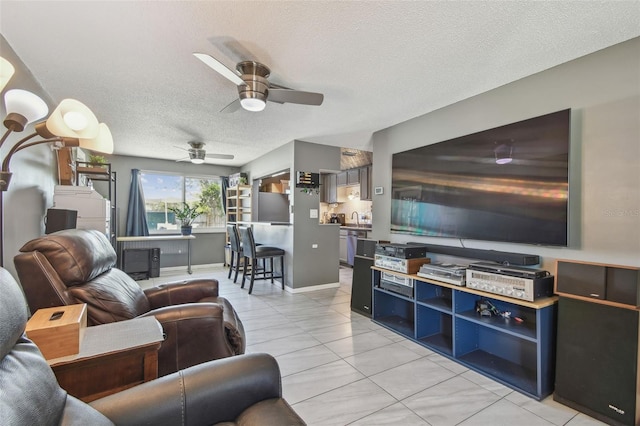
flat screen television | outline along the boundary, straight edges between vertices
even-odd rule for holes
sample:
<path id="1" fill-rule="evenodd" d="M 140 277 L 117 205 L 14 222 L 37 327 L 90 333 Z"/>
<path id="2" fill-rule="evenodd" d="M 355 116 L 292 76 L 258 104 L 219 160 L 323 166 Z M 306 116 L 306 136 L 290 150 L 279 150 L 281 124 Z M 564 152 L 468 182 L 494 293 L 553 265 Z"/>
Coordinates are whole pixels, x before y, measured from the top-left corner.
<path id="1" fill-rule="evenodd" d="M 567 109 L 461 137 L 393 154 L 392 175 L 391 232 L 416 235 L 554 246 L 566 246 L 568 242 L 568 191 L 570 131 L 570 110 Z"/>

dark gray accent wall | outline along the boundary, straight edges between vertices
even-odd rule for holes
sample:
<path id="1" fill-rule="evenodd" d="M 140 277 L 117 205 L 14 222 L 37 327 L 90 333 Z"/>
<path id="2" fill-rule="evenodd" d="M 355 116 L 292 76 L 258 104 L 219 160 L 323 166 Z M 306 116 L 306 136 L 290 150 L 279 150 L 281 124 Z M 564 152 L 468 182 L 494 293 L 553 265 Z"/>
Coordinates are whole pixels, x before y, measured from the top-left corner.
<path id="1" fill-rule="evenodd" d="M 390 233 L 391 158 L 393 153 L 404 151 L 567 108 L 572 108 L 570 199 L 570 245 L 567 249 L 465 240 L 466 247 L 536 254 L 543 256 L 544 269 L 555 270 L 555 259 L 564 258 L 640 266 L 640 38 L 636 38 L 550 69 L 375 133 L 373 137 L 373 186 L 383 186 L 384 195 L 373 195 L 374 239 L 390 239 L 395 242 L 420 241 L 459 247 L 460 241 L 453 239 L 418 237 Z"/>

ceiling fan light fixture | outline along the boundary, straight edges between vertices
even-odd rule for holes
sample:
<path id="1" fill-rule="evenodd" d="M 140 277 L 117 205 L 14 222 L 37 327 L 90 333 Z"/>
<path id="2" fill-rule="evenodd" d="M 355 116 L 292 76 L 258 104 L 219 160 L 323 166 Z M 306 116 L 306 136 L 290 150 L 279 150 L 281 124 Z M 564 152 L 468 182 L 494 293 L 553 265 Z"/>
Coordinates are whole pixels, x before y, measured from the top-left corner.
<path id="1" fill-rule="evenodd" d="M 247 97 L 240 100 L 241 105 L 245 110 L 253 112 L 259 112 L 264 110 L 266 106 L 265 100 L 258 97 Z"/>
<path id="2" fill-rule="evenodd" d="M 197 148 L 193 148 L 189 150 L 189 155 L 190 161 L 194 164 L 203 164 L 205 161 L 206 151 L 200 147 L 204 145 L 203 143 L 196 146 L 200 146 Z M 193 143 L 189 143 L 193 146 L 199 143 L 195 142 Z"/>

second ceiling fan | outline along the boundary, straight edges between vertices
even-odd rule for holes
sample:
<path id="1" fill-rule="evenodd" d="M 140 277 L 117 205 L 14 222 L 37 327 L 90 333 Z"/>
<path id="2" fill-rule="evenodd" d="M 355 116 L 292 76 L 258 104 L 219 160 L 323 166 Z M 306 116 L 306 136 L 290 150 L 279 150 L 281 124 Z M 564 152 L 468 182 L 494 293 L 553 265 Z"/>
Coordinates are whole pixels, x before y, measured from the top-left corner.
<path id="1" fill-rule="evenodd" d="M 322 105 L 324 94 L 296 90 L 277 85 L 269 82 L 270 69 L 263 64 L 253 61 L 243 61 L 236 64 L 237 73 L 222 63 L 208 54 L 194 52 L 194 56 L 238 86 L 239 98 L 223 109 L 222 112 L 235 112 L 240 106 L 246 110 L 255 112 L 264 110 L 267 101 L 279 103 L 292 103 L 308 105 Z"/>
<path id="2" fill-rule="evenodd" d="M 187 151 L 189 156 L 187 157 L 176 160 L 178 162 L 185 161 L 189 161 L 195 164 L 200 164 L 204 163 L 207 158 L 215 159 L 230 160 L 234 159 L 234 155 L 226 154 L 207 154 L 205 148 L 204 150 L 205 143 L 197 141 L 189 141 L 188 144 L 191 147 L 188 149 L 176 146 L 178 148 Z"/>

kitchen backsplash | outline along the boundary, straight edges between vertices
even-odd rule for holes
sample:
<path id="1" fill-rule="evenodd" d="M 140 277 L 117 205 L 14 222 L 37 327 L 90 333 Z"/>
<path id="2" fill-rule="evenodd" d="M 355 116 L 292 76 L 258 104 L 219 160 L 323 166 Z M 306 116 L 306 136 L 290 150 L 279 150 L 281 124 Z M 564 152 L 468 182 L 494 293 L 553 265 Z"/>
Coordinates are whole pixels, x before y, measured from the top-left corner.
<path id="1" fill-rule="evenodd" d="M 328 218 L 330 218 L 332 213 L 344 213 L 346 218 L 346 223 L 356 223 L 356 219 L 352 215 L 354 211 L 357 211 L 360 217 L 359 224 L 371 224 L 371 216 L 372 202 L 356 199 L 337 204 L 337 207 L 330 207 L 336 204 L 320 203 L 320 223 L 328 223 Z M 362 218 L 364 214 L 365 219 Z M 326 217 L 326 220 L 322 220 Z"/>

